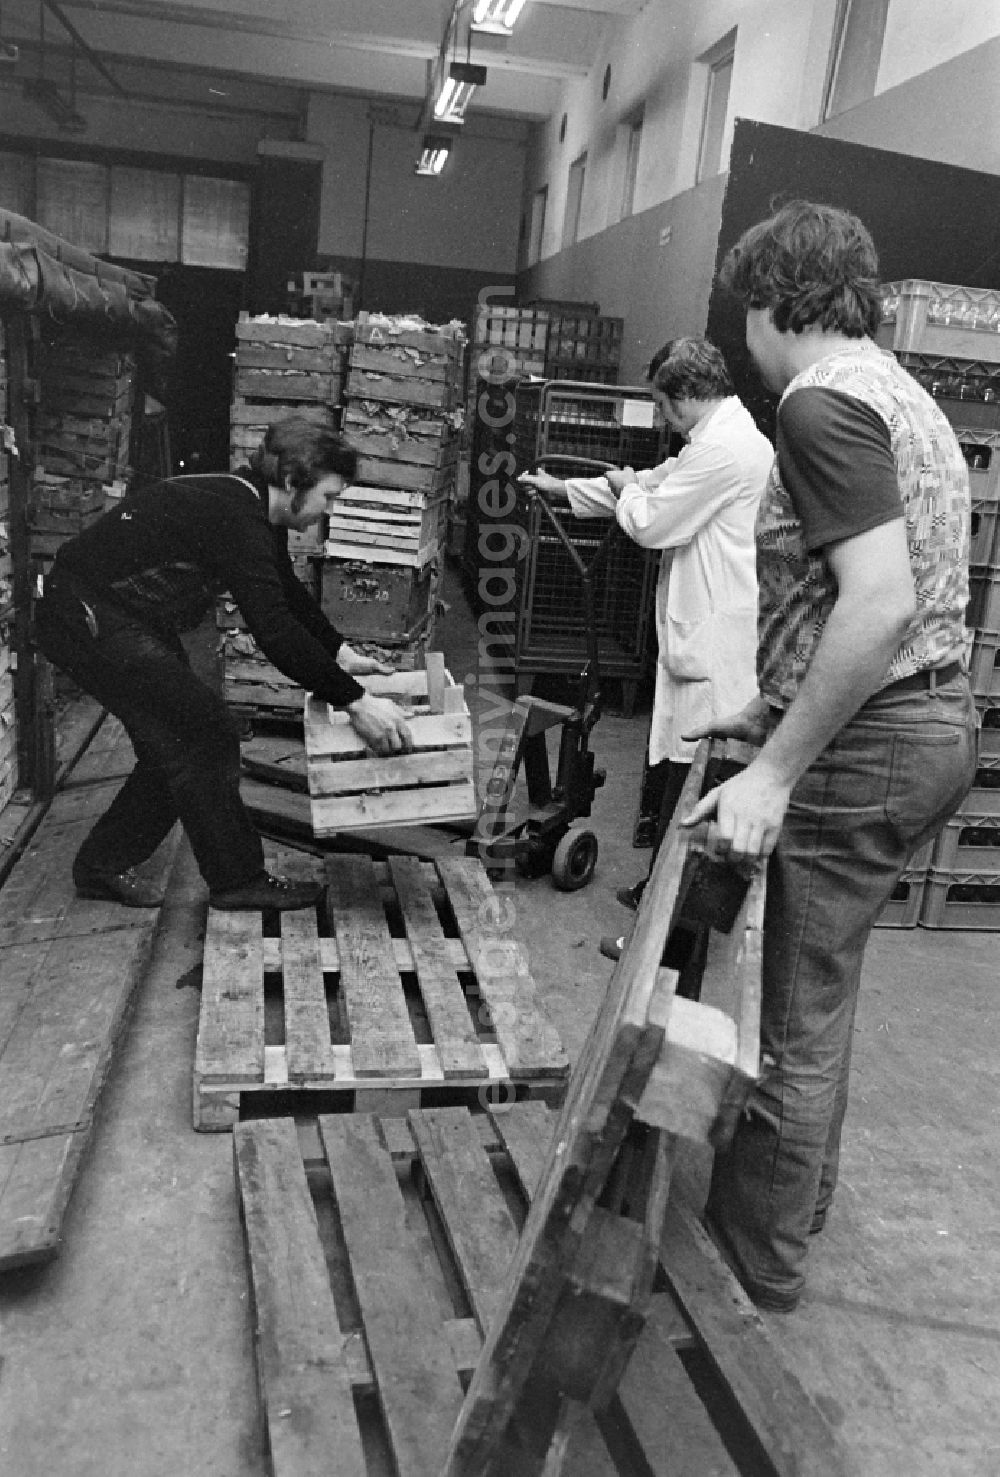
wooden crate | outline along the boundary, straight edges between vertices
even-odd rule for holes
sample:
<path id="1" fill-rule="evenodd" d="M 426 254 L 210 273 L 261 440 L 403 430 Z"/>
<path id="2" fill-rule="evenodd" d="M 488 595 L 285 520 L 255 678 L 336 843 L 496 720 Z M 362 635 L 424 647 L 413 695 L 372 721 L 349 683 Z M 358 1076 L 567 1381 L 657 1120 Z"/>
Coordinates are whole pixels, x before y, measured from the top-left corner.
<path id="1" fill-rule="evenodd" d="M 320 910 L 281 914 L 274 925 L 259 914 L 210 911 L 206 930 L 202 994 L 194 1076 L 194 1127 L 201 1130 L 228 1129 L 248 1106 L 314 1110 L 324 1101 L 337 1108 L 398 1112 L 435 1102 L 507 1101 L 526 1095 L 561 1100 L 568 1072 L 566 1053 L 542 1010 L 520 946 L 493 924 L 502 914 L 499 901 L 478 861 L 449 857 L 432 864 L 397 856 L 382 864 L 354 852 L 325 858 L 326 893 Z M 279 863 L 284 872 L 321 876 L 317 860 L 293 853 Z"/>
<path id="2" fill-rule="evenodd" d="M 458 400 L 458 385 L 453 381 L 438 381 L 399 374 L 378 373 L 352 366 L 347 377 L 346 392 L 348 400 L 393 403 L 450 410 Z"/>
<path id="3" fill-rule="evenodd" d="M 462 688 L 444 671 L 441 653 L 427 653 L 427 670 L 364 678 L 362 683 L 370 693 L 394 698 L 406 710 L 414 745 L 413 752 L 378 758 L 361 741 L 346 714 L 309 695 L 305 710 L 305 741 L 313 831 L 318 838 L 352 830 L 473 819 L 477 811 L 473 771 L 472 724 Z"/>
<path id="4" fill-rule="evenodd" d="M 326 552 L 342 555 L 339 545 L 354 546 L 355 557 L 368 557 L 366 550 L 397 552 L 407 557 L 407 561 L 419 565 L 427 562 L 428 552 L 441 546 L 442 490 L 412 492 L 396 488 L 351 485 L 328 501 Z"/>
<path id="5" fill-rule="evenodd" d="M 427 621 L 440 587 L 440 566 L 435 562 L 420 568 L 404 565 L 372 564 L 363 559 L 345 559 L 326 558 L 320 566 L 320 603 L 326 617 L 353 644 L 355 638 L 387 642 L 408 642 L 420 631 Z"/>

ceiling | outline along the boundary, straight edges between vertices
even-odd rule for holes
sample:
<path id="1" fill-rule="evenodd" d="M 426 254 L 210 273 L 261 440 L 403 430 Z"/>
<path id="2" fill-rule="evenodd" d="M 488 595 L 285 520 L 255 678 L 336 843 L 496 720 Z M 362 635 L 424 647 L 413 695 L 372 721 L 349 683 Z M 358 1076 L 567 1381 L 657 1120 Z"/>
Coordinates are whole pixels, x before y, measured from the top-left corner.
<path id="1" fill-rule="evenodd" d="M 87 96 L 104 95 L 211 111 L 301 116 L 308 92 L 334 91 L 420 104 L 428 89 L 429 67 L 438 55 L 455 0 L 192 0 L 1 0 L 0 41 L 17 47 L 17 59 L 0 63 L 0 87 L 18 86 L 41 75 L 74 94 L 84 115 Z M 472 40 L 471 60 L 488 66 L 487 84 L 477 90 L 471 111 L 531 120 L 553 112 L 562 83 L 589 73 L 613 29 L 642 8 L 646 0 L 528 0 L 510 39 Z M 458 24 L 459 59 L 465 60 L 471 0 L 463 0 Z"/>

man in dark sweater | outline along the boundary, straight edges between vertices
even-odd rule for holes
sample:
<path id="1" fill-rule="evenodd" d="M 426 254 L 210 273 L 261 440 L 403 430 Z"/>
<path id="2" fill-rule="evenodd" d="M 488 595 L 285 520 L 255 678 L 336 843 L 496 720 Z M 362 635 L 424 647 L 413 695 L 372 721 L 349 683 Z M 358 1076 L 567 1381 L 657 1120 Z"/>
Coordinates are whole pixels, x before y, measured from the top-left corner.
<path id="1" fill-rule="evenodd" d="M 77 893 L 139 907 L 158 906 L 163 897 L 136 872 L 180 819 L 209 890 L 210 906 L 229 909 L 310 907 L 319 897 L 318 885 L 289 881 L 266 872 L 260 838 L 239 796 L 239 730 L 223 699 L 193 673 L 178 633 L 196 627 L 222 591 L 230 592 L 263 655 L 291 679 L 347 713 L 360 738 L 380 755 L 412 747 L 405 716 L 394 702 L 367 694 L 355 675 L 384 669 L 350 649 L 296 576 L 287 551 L 288 529 L 304 529 L 322 518 L 327 504 L 355 474 L 355 453 L 340 438 L 326 412 L 288 417 L 270 426 L 249 467 L 239 473 L 175 477 L 129 496 L 90 528 L 63 546 L 46 577 L 35 615 L 36 640 L 42 651 L 121 720 L 134 746 L 136 766 L 111 805 L 85 840 L 73 864 Z"/>

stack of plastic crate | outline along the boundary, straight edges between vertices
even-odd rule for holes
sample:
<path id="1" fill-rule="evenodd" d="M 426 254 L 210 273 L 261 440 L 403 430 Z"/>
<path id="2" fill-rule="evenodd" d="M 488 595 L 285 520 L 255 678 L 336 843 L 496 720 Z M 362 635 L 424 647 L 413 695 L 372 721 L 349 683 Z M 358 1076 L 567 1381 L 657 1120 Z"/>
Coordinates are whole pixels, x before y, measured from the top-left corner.
<path id="1" fill-rule="evenodd" d="M 230 464 L 233 471 L 246 464 L 259 445 L 270 423 L 302 410 L 329 409 L 339 414 L 347 355 L 353 334 L 353 324 L 334 319 L 323 321 L 242 313 L 236 326 L 236 348 L 230 434 Z M 244 625 L 237 606 L 226 594 L 218 600 L 216 616 L 225 700 L 245 717 L 301 721 L 304 693 L 265 658 Z M 289 532 L 289 551 L 298 576 L 314 595 L 318 593 L 317 562 L 323 550 L 323 529 Z"/>
<path id="2" fill-rule="evenodd" d="M 40 360 L 40 401 L 36 419 L 37 433 L 36 456 L 28 509 L 32 563 L 45 569 L 63 542 L 79 533 L 101 516 L 108 501 L 123 495 L 130 473 L 130 452 L 137 366 L 134 355 L 95 340 L 86 342 L 53 328 L 42 342 Z"/>
<path id="3" fill-rule="evenodd" d="M 618 380 L 624 323 L 622 319 L 590 313 L 550 313 L 544 372 L 546 378 L 608 384 L 616 384 Z"/>
<path id="4" fill-rule="evenodd" d="M 288 311 L 291 316 L 319 321 L 348 320 L 354 317 L 355 282 L 338 271 L 321 272 L 307 271 L 288 281 Z"/>
<path id="5" fill-rule="evenodd" d="M 969 466 L 971 501 L 970 601 L 966 618 L 973 636 L 970 673 L 981 725 L 979 762 L 974 786 L 957 815 L 948 823 L 934 845 L 921 879 L 916 858 L 906 879 L 908 893 L 889 905 L 902 925 L 918 922 L 929 928 L 1000 929 L 1000 667 L 997 663 L 1000 637 L 1000 291 L 912 279 L 883 285 L 883 316 L 878 338 L 933 395 L 953 425 Z"/>
<path id="6" fill-rule="evenodd" d="M 356 481 L 329 504 L 324 558 L 320 567 L 320 600 L 326 614 L 350 642 L 400 668 L 414 669 L 431 640 L 441 588 L 448 513 L 456 485 L 466 333 L 462 323 L 435 325 L 413 316 L 361 313 L 356 321 L 343 418 L 345 436 L 359 452 Z"/>
<path id="7" fill-rule="evenodd" d="M 9 454 L 6 443 L 0 443 L 0 812 L 6 806 L 17 784 L 17 746 L 13 678 L 13 576 L 9 529 L 10 507 Z M 3 320 L 0 318 L 0 421 L 7 424 L 7 362 Z"/>

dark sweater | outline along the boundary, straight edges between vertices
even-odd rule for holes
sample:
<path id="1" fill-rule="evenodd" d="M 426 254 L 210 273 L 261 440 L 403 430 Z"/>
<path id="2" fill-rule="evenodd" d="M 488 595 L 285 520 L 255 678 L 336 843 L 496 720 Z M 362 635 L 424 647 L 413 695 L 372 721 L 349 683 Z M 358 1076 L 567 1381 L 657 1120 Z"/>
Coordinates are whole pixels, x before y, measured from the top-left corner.
<path id="1" fill-rule="evenodd" d="M 268 490 L 249 471 L 239 473 L 175 477 L 132 494 L 60 549 L 53 570 L 65 572 L 96 596 L 112 600 L 136 618 L 166 634 L 192 628 L 206 615 L 218 594 L 228 590 L 263 654 L 291 680 L 339 708 L 364 695 L 362 686 L 338 666 L 335 658 L 343 639 L 296 576 L 287 551 L 287 531 L 268 522 Z"/>

